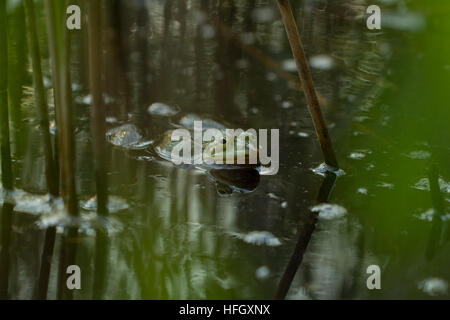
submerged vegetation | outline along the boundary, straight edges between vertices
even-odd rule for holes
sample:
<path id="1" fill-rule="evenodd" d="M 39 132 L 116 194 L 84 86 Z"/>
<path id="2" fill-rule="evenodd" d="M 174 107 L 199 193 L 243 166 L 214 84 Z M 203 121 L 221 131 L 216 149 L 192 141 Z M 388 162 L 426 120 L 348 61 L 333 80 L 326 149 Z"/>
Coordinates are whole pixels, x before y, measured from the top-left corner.
<path id="1" fill-rule="evenodd" d="M 232 0 L 203 1 L 115 0 L 91 1 L 9 0 L 0 2 L 0 120 L 1 178 L 0 299 L 141 299 L 274 298 L 279 299 L 448 297 L 449 265 L 449 130 L 448 91 L 450 46 L 440 40 L 450 29 L 449 18 L 439 14 L 449 4 L 399 0 L 380 3 L 387 22 L 381 30 L 367 30 L 367 0 L 240 1 Z M 192 141 L 192 149 L 206 147 L 212 158 L 244 158 L 245 164 L 175 163 L 172 153 L 176 145 L 171 135 L 181 128 L 196 136 L 196 122 L 201 120 L 204 130 L 215 129 L 222 138 L 211 143 Z M 234 139 L 227 135 L 227 128 L 276 131 L 280 150 L 261 148 L 261 140 L 243 139 L 244 153 L 234 149 Z M 383 291 L 368 290 L 366 286 L 368 266 L 381 266 Z M 67 27 L 68 5 L 80 7 L 80 29 Z M 81 269 L 82 288 L 67 287 L 67 279 L 75 265 Z M 261 153 L 277 165 L 261 163 Z M 258 162 L 247 161 L 256 154 Z"/>

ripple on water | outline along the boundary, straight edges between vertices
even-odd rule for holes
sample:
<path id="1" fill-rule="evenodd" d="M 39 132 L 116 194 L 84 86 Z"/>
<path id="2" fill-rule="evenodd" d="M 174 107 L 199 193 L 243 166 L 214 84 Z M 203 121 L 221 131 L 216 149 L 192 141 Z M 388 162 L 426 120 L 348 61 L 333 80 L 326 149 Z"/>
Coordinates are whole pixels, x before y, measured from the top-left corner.
<path id="1" fill-rule="evenodd" d="M 328 220 L 338 219 L 347 215 L 347 210 L 343 207 L 336 204 L 322 203 L 311 208 L 310 210 L 313 212 L 318 213 L 318 215 L 319 219 Z"/>

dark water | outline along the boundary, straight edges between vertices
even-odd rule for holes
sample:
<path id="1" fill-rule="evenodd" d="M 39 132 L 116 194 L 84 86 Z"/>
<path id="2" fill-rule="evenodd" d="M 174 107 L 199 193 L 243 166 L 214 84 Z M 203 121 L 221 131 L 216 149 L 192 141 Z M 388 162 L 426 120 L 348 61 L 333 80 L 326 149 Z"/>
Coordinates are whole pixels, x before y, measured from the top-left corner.
<path id="1" fill-rule="evenodd" d="M 325 178 L 311 171 L 321 164 L 322 158 L 303 94 L 296 88 L 297 77 L 289 47 L 275 1 L 154 1 L 109 1 L 103 11 L 104 85 L 109 130 L 122 124 L 133 124 L 142 131 L 143 140 L 155 140 L 171 123 L 190 113 L 214 118 L 238 128 L 280 128 L 280 169 L 276 176 L 261 176 L 257 190 L 247 194 L 219 195 L 213 178 L 203 172 L 176 167 L 145 150 L 134 151 L 108 145 L 108 179 L 111 208 L 105 245 L 98 246 L 92 221 L 96 213 L 82 211 L 85 220 L 76 239 L 76 263 L 82 270 L 82 289 L 75 292 L 74 298 L 92 299 L 97 257 L 106 257 L 106 268 L 99 276 L 105 280 L 100 297 L 110 299 L 261 299 L 274 297 L 289 263 L 299 241 L 309 244 L 287 293 L 289 299 L 428 298 L 448 298 L 449 264 L 448 208 L 450 187 L 448 81 L 450 77 L 450 46 L 446 40 L 450 32 L 449 5 L 444 1 L 383 1 L 381 5 L 383 17 L 382 30 L 370 31 L 366 29 L 366 1 L 295 1 L 294 11 L 341 167 L 346 174 L 338 177 L 329 197 L 332 215 L 320 217 L 310 238 L 304 233 Z M 24 55 L 16 54 L 10 60 L 12 79 L 10 93 L 13 164 L 16 188 L 22 190 L 13 217 L 9 264 L 9 298 L 31 299 L 37 283 L 45 232 L 42 226 L 53 218 L 46 211 L 44 159 L 34 104 L 30 69 Z M 84 202 L 95 195 L 88 81 L 86 27 L 73 33 L 72 64 L 75 128 L 77 193 Z M 47 298 L 57 298 L 59 252 L 63 227 L 58 227 Z M 26 47 L 20 30 L 21 8 L 10 6 L 11 23 L 10 46 Z M 156 101 L 180 107 L 180 114 L 172 118 L 149 116 L 146 108 Z M 378 265 L 381 269 L 381 290 L 367 290 L 367 266 Z M 45 78 L 51 79 L 44 17 L 40 29 Z M 440 180 L 441 193 L 429 191 L 437 176 Z M 441 200 L 443 210 L 434 209 Z"/>

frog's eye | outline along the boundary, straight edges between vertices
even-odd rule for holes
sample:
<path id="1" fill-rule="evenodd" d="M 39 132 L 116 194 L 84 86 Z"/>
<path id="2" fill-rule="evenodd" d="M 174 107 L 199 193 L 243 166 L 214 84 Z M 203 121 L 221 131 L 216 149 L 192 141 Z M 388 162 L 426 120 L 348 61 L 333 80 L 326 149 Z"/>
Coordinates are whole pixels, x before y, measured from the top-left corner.
<path id="1" fill-rule="evenodd" d="M 226 139 L 222 139 L 222 144 L 226 144 L 227 140 L 226 142 Z"/>

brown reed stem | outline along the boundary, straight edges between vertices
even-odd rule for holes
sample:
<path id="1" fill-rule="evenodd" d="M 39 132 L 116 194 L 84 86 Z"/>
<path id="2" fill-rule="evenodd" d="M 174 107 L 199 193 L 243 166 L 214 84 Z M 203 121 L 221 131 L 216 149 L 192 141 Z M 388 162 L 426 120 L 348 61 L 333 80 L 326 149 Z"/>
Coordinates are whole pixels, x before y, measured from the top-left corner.
<path id="1" fill-rule="evenodd" d="M 320 145 L 324 157 L 325 163 L 335 169 L 339 168 L 332 144 L 321 109 L 306 58 L 301 41 L 297 26 L 294 18 L 289 0 L 277 0 L 280 11 L 291 48 L 297 67 L 298 73 L 301 80 L 310 114 L 312 118 L 315 129 Z"/>

